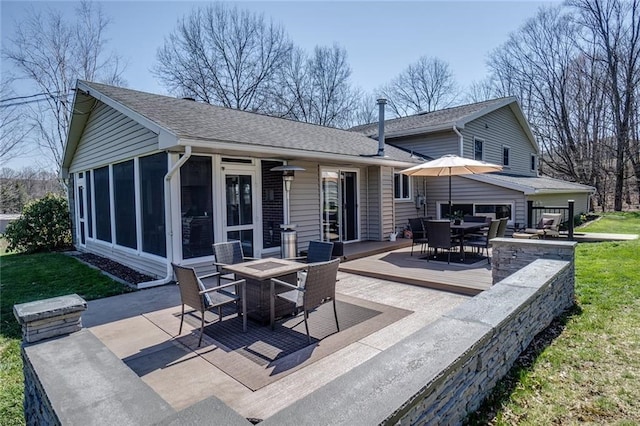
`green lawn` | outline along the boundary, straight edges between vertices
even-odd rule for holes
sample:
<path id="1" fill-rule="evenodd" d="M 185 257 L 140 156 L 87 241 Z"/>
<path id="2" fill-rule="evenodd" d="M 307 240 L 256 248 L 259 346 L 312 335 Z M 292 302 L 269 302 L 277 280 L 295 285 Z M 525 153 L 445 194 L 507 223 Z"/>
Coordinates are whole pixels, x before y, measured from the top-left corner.
<path id="1" fill-rule="evenodd" d="M 494 394 L 470 423 L 503 425 L 578 424 L 586 423 L 597 424 L 640 425 L 640 240 L 621 242 L 586 243 L 578 244 L 576 262 L 576 288 L 577 306 L 554 326 L 557 337 L 537 351 L 539 355 L 516 366 L 507 378 L 501 382 Z M 598 221 L 579 230 L 587 232 L 628 233 L 640 234 L 640 213 L 608 214 Z"/>
<path id="2" fill-rule="evenodd" d="M 640 423 L 640 240 L 626 242 L 582 243 L 577 248 L 576 271 L 577 307 L 554 326 L 557 337 L 539 350 L 539 354 L 529 362 L 514 368 L 510 374 L 497 388 L 496 393 L 470 423 L 505 425 L 576 424 L 581 423 L 631 425 Z M 0 422 L 3 426 L 24 424 L 22 410 L 23 382 L 20 352 L 20 330 L 13 317 L 12 308 L 14 304 L 76 292 L 88 300 L 122 293 L 129 289 L 63 254 L 1 255 L 0 310 Z M 640 213 L 610 214 L 581 230 L 588 232 L 640 233 Z"/>
<path id="3" fill-rule="evenodd" d="M 20 354 L 21 329 L 13 315 L 13 305 L 26 302 L 74 293 L 78 294 L 86 300 L 90 300 L 123 293 L 130 289 L 108 278 L 97 270 L 90 268 L 71 257 L 58 253 L 44 253 L 40 254 L 25 255 L 5 254 L 0 257 L 0 345 L 0 425 L 24 425 L 23 408 L 23 385 L 22 362 Z"/>

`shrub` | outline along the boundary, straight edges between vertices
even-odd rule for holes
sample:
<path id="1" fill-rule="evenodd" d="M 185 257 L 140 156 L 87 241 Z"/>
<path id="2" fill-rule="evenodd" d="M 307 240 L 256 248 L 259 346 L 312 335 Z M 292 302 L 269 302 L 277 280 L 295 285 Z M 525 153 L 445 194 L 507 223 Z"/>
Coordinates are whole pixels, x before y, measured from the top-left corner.
<path id="1" fill-rule="evenodd" d="M 8 242 L 7 250 L 10 251 L 31 253 L 36 252 L 56 250 L 67 247 L 71 244 L 71 227 L 67 199 L 56 195 L 48 194 L 43 198 L 31 202 L 24 206 L 21 217 L 7 225 L 4 237 Z"/>

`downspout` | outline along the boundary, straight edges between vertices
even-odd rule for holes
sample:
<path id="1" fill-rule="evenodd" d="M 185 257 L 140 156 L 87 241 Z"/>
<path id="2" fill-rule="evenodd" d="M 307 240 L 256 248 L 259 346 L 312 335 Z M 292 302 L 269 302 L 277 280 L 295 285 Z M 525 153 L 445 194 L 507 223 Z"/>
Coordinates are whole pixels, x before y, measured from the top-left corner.
<path id="1" fill-rule="evenodd" d="M 463 145 L 463 136 L 459 131 L 456 126 L 455 124 L 453 127 L 453 131 L 458 135 L 459 139 L 459 156 L 462 157 L 463 157 L 464 150 Z"/>
<path id="2" fill-rule="evenodd" d="M 184 154 L 171 168 L 164 177 L 164 202 L 166 234 L 165 236 L 166 248 L 166 262 L 167 268 L 165 277 L 161 279 L 149 281 L 137 284 L 138 289 L 148 288 L 167 284 L 173 280 L 173 272 L 171 263 L 173 262 L 173 232 L 172 223 L 171 200 L 171 191 L 170 184 L 173 176 L 190 157 L 192 154 L 192 146 L 186 145 Z"/>

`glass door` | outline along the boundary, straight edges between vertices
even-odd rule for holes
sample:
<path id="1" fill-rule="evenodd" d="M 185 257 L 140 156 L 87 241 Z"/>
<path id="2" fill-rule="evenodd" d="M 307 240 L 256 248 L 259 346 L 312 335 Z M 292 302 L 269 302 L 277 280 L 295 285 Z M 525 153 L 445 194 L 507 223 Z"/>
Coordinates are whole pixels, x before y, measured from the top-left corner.
<path id="1" fill-rule="evenodd" d="M 327 170 L 323 170 L 321 174 L 322 206 L 322 239 L 325 241 L 353 241 L 359 239 L 358 225 L 359 221 L 357 172 L 353 171 Z"/>
<path id="2" fill-rule="evenodd" d="M 242 242 L 244 255 L 250 257 L 254 256 L 254 233 L 257 227 L 255 217 L 255 198 L 254 189 L 255 175 L 251 172 L 234 173 L 229 171 L 224 173 L 224 186 L 225 230 L 227 241 L 234 240 L 238 240 Z"/>

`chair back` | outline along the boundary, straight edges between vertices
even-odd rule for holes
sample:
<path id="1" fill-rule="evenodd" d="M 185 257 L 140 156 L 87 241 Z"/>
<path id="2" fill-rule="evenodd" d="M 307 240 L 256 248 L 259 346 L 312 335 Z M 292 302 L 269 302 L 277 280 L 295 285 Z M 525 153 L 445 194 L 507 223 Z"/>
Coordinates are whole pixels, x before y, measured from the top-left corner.
<path id="1" fill-rule="evenodd" d="M 304 309 L 307 311 L 319 306 L 329 299 L 335 300 L 335 288 L 337 279 L 337 275 L 340 259 L 337 258 L 326 262 L 310 264 L 307 270 L 303 303 Z"/>
<path id="2" fill-rule="evenodd" d="M 489 217 L 484 216 L 464 215 L 463 220 L 465 221 L 463 222 L 476 223 L 483 223 L 488 222 L 487 218 Z"/>
<path id="3" fill-rule="evenodd" d="M 451 232 L 451 225 L 450 221 L 446 220 L 440 220 L 438 221 L 434 220 L 432 221 L 427 221 L 427 234 L 429 237 L 429 246 L 433 248 L 444 248 L 449 249 L 452 247 Z"/>
<path id="4" fill-rule="evenodd" d="M 491 220 L 488 231 L 487 232 L 487 238 L 486 236 L 487 243 L 492 239 L 497 237 L 498 235 L 500 225 L 502 221 L 499 219 L 494 219 L 496 220 Z"/>
<path id="5" fill-rule="evenodd" d="M 233 264 L 242 263 L 244 260 L 244 258 L 241 241 L 229 241 L 227 242 L 222 242 L 213 244 L 213 248 L 216 262 L 224 264 Z"/>
<path id="6" fill-rule="evenodd" d="M 180 290 L 182 304 L 187 305 L 202 312 L 205 310 L 205 305 L 204 298 L 199 294 L 200 290 L 199 280 L 194 269 L 192 268 L 180 266 L 172 263 L 173 270 Z"/>
<path id="7" fill-rule="evenodd" d="M 541 220 L 547 221 L 552 219 L 552 223 L 550 224 L 548 229 L 550 229 L 553 231 L 558 231 L 562 218 L 562 213 L 543 213 L 542 216 Z"/>
<path id="8" fill-rule="evenodd" d="M 414 240 L 422 238 L 425 238 L 426 231 L 425 231 L 422 219 L 418 218 L 410 218 L 409 220 L 408 218 L 409 224 L 409 226 L 412 232 L 412 237 Z"/>
<path id="9" fill-rule="evenodd" d="M 508 218 L 505 217 L 500 219 L 500 223 L 497 232 L 497 237 L 500 238 L 504 237 L 505 235 L 506 230 L 508 221 Z"/>
<path id="10" fill-rule="evenodd" d="M 307 263 L 311 263 L 324 262 L 331 260 L 332 256 L 333 248 L 333 242 L 318 241 L 310 241 L 309 243 L 307 255 Z"/>

